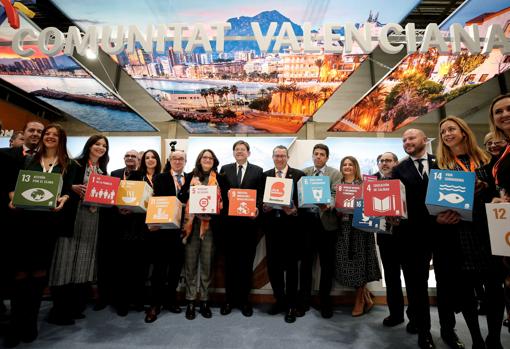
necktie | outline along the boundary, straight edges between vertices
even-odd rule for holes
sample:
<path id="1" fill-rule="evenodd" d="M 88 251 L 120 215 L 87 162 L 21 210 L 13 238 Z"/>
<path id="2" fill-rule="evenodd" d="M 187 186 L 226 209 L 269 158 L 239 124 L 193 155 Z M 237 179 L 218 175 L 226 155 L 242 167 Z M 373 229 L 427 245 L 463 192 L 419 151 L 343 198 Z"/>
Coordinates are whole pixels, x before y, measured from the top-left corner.
<path id="1" fill-rule="evenodd" d="M 237 175 L 237 179 L 238 187 L 242 186 L 241 185 L 242 177 L 242 173 L 243 167 L 244 166 L 240 165 L 238 167 Z"/>
<path id="2" fill-rule="evenodd" d="M 277 173 L 277 177 L 282 178 L 283 172 L 280 170 L 278 170 Z"/>
<path id="3" fill-rule="evenodd" d="M 181 178 L 182 176 L 181 174 L 177 174 L 175 175 L 176 179 L 176 180 L 178 184 L 178 188 L 176 188 L 177 190 L 177 194 L 179 193 L 182 186 L 182 182 Z"/>
<path id="4" fill-rule="evenodd" d="M 417 159 L 415 160 L 418 164 L 418 170 L 421 175 L 423 179 L 428 179 L 428 176 L 424 168 L 423 161 L 427 160 L 425 159 Z"/>
<path id="5" fill-rule="evenodd" d="M 314 176 L 321 176 L 321 170 L 316 170 Z"/>

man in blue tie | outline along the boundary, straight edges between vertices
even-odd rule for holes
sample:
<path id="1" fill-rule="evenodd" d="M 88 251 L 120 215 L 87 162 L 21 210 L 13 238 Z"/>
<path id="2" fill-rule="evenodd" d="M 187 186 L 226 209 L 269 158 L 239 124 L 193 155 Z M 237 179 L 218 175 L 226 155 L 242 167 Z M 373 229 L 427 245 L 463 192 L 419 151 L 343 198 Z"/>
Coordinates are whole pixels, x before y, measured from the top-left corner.
<path id="1" fill-rule="evenodd" d="M 327 145 L 319 143 L 313 147 L 312 158 L 314 165 L 306 168 L 302 171 L 308 176 L 326 176 L 330 177 L 332 200 L 331 204 L 315 208 L 310 208 L 307 214 L 310 218 L 305 220 L 306 224 L 306 228 L 304 231 L 305 247 L 301 262 L 300 271 L 299 310 L 303 313 L 309 309 L 311 297 L 312 273 L 313 263 L 318 253 L 320 260 L 321 273 L 319 291 L 321 316 L 325 318 L 331 318 L 333 313 L 330 293 L 332 286 L 334 271 L 334 266 L 336 230 L 338 229 L 338 222 L 334 205 L 336 189 L 341 180 L 341 173 L 336 169 L 326 165 L 329 158 L 329 149 Z"/>
<path id="2" fill-rule="evenodd" d="M 253 272 L 253 264 L 255 256 L 257 243 L 258 222 L 257 218 L 245 217 L 224 217 L 223 239 L 225 258 L 225 278 L 226 300 L 222 305 L 220 311 L 221 315 L 228 315 L 234 307 L 239 307 L 244 316 L 249 317 L 254 313 L 249 298 L 251 289 Z M 250 147 L 247 142 L 240 140 L 233 144 L 233 155 L 236 162 L 222 166 L 220 174 L 225 176 L 230 188 L 251 189 L 259 189 L 263 171 L 261 167 L 249 163 Z M 224 211 L 228 213 L 228 202 L 226 202 Z M 260 199 L 257 205 L 260 209 Z M 259 197 L 261 193 L 257 193 Z"/>

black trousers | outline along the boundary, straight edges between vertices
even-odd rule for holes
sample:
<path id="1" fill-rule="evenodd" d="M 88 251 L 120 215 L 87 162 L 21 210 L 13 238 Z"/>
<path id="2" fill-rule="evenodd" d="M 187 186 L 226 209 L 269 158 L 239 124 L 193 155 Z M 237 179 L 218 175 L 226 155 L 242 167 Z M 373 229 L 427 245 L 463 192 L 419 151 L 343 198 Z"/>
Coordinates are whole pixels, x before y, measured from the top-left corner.
<path id="1" fill-rule="evenodd" d="M 398 238 L 390 234 L 377 234 L 377 241 L 381 259 L 384 270 L 384 277 L 386 285 L 386 293 L 389 312 L 391 317 L 397 319 L 404 319 L 404 298 L 402 290 L 401 271 L 403 264 L 403 259 L 401 253 L 403 247 Z M 409 319 L 413 319 L 412 310 L 412 305 L 408 305 L 407 314 Z"/>
<path id="2" fill-rule="evenodd" d="M 253 267 L 256 252 L 257 242 L 257 234 L 258 226 L 255 221 L 249 218 L 239 217 L 229 217 L 226 221 L 224 233 L 222 237 L 223 241 L 225 260 L 225 278 L 226 302 L 236 305 L 241 305 L 249 303 L 249 295 L 252 287 Z"/>
<path id="3" fill-rule="evenodd" d="M 305 306 L 310 304 L 312 287 L 313 265 L 317 256 L 319 256 L 320 266 L 320 280 L 319 293 L 321 305 L 327 305 L 331 302 L 329 297 L 332 287 L 335 263 L 335 245 L 336 231 L 326 231 L 323 226 L 319 216 L 311 215 L 307 221 L 307 229 L 303 233 L 303 253 L 301 257 L 300 271 L 299 275 L 300 279 L 299 286 L 299 302 Z"/>
<path id="4" fill-rule="evenodd" d="M 266 253 L 268 274 L 274 296 L 278 302 L 289 307 L 297 307 L 298 274 L 298 265 L 302 247 L 302 239 L 300 231 L 297 229 L 298 217 L 288 216 L 282 211 L 280 217 L 271 219 L 267 224 L 266 236 Z"/>
<path id="5" fill-rule="evenodd" d="M 113 303 L 118 308 L 128 308 L 130 304 L 140 305 L 144 305 L 144 293 L 145 283 L 147 276 L 147 265 L 145 261 L 145 249 L 143 240 L 118 240 L 116 248 L 116 256 L 114 265 L 115 275 L 115 282 L 113 288 L 115 301 Z"/>
<path id="6" fill-rule="evenodd" d="M 176 290 L 178 286 L 184 261 L 184 246 L 180 234 L 180 230 L 172 229 L 163 229 L 163 230 L 152 232 L 147 232 L 145 236 L 147 263 L 153 266 L 151 276 L 150 274 L 151 289 L 149 299 L 150 306 L 172 305 L 176 303 Z"/>

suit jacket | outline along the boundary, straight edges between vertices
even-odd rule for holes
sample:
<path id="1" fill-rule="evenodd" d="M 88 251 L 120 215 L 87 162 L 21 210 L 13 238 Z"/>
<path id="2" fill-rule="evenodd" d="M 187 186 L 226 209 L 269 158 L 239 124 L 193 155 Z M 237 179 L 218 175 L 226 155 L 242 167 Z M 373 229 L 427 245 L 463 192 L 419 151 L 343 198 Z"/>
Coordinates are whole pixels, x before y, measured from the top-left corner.
<path id="1" fill-rule="evenodd" d="M 300 170 L 292 168 L 289 165 L 285 178 L 293 179 L 293 196 L 292 201 L 295 207 L 298 207 L 298 202 L 297 183 L 302 176 L 304 176 L 304 172 Z M 264 172 L 262 177 L 261 186 L 261 191 L 263 194 L 265 186 L 267 177 L 276 177 L 276 173 L 274 168 Z M 265 217 L 275 217 L 276 210 L 272 210 L 265 213 Z M 297 209 L 301 214 L 306 213 L 306 209 Z M 284 213 L 279 216 L 281 217 L 288 216 Z"/>
<path id="2" fill-rule="evenodd" d="M 426 207 L 425 203 L 428 181 L 422 179 L 418 172 L 413 160 L 409 157 L 401 162 L 393 168 L 391 178 L 394 179 L 398 179 L 404 184 L 406 192 L 406 198 L 408 215 L 408 219 L 402 221 L 398 230 L 408 227 L 410 228 L 414 227 L 420 230 L 427 229 L 431 222 L 431 218 Z M 437 168 L 435 156 L 428 153 L 428 162 L 429 170 Z"/>
<path id="3" fill-rule="evenodd" d="M 336 192 L 337 185 L 341 183 L 341 172 L 334 168 L 329 166 L 325 166 L 323 173 L 330 178 L 331 191 L 332 201 L 332 209 L 325 210 L 320 212 L 321 221 L 325 230 L 330 231 L 335 230 L 339 228 L 338 221 L 335 208 L 334 209 Z M 314 166 L 311 166 L 304 169 L 303 171 L 306 176 L 314 176 Z"/>
<path id="4" fill-rule="evenodd" d="M 261 209 L 262 200 L 263 194 L 260 190 L 260 185 L 262 178 L 263 171 L 261 167 L 248 163 L 246 168 L 245 173 L 240 186 L 238 185 L 237 180 L 237 163 L 233 163 L 222 166 L 220 173 L 225 179 L 228 184 L 228 189 L 233 188 L 250 189 L 257 190 L 257 206 Z M 228 214 L 228 194 L 227 196 L 227 200 L 224 202 L 225 210 Z"/>

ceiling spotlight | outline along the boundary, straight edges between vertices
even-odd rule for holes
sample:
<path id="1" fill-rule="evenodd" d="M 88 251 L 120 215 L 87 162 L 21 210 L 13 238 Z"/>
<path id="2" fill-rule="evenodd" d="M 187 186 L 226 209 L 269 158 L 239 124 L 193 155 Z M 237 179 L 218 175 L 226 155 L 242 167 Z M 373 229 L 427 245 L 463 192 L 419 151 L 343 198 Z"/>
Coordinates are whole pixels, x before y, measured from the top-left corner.
<path id="1" fill-rule="evenodd" d="M 94 60 L 98 58 L 97 53 L 93 52 L 90 48 L 87 48 L 85 54 L 85 56 L 90 60 Z"/>

